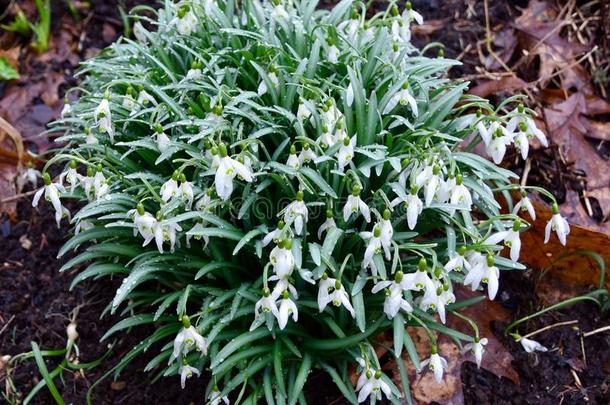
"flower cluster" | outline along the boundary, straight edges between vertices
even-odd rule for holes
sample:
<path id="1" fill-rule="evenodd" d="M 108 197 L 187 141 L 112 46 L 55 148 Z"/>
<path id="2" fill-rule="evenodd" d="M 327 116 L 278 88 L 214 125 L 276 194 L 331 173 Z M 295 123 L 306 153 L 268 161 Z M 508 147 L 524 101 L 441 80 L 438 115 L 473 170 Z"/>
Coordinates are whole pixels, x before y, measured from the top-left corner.
<path id="1" fill-rule="evenodd" d="M 55 208 L 58 224 L 68 213 L 60 201 L 65 196 L 87 202 L 71 219 L 80 233 L 64 246 L 62 253 L 89 241 L 92 245 L 67 265 L 91 262 L 85 277 L 117 274 L 125 278 L 110 307 L 112 314 L 125 305 L 126 326 L 156 321 L 158 330 L 133 351 L 134 356 L 156 341 L 176 336 L 147 367 L 169 375 L 180 375 L 182 385 L 207 367 L 213 373 L 205 395 L 213 403 L 228 402 L 227 394 L 249 380 L 253 401 L 261 394 L 295 403 L 314 364 L 330 373 L 350 402 L 402 396 L 400 389 L 382 372 L 369 338 L 394 327 L 395 355 L 400 356 L 408 325 L 424 328 L 430 337 L 432 356 L 418 365 L 427 365 L 439 383 L 447 364 L 437 351 L 435 329 L 454 335 L 481 365 L 486 339 L 475 329 L 472 338 L 442 325 L 452 313 L 459 314 L 458 289 L 465 285 L 494 299 L 499 289 L 501 268 L 519 269 L 520 233 L 530 225 L 521 211 L 536 219 L 528 188 L 511 183 L 517 176 L 497 165 L 512 142 L 526 157 L 531 137 L 547 142 L 522 103 L 510 111 L 494 108 L 485 100 L 464 94 L 468 85 L 443 78 L 454 62 L 441 55 L 428 57 L 410 43 L 410 26 L 424 20 L 408 3 L 402 11 L 391 1 L 388 10 L 367 21 L 362 4 L 344 0 L 331 11 L 315 10 L 315 1 L 194 1 L 167 2 L 153 20 L 140 15 L 134 27 L 135 40 L 124 39 L 84 65 L 84 90 L 54 126 L 68 145 L 48 163 L 68 162 L 56 184 L 44 173 L 45 186 L 36 194 L 35 206 L 43 193 Z M 519 189 L 523 194 L 510 214 L 502 214 L 495 193 Z M 555 207 L 546 232 L 555 231 L 562 244 L 570 228 Z M 495 164 L 462 148 L 465 141 L 484 143 Z M 348 362 L 358 362 L 360 377 L 353 388 L 346 370 Z M 178 317 L 166 315 L 173 307 Z M 508 246 L 509 258 L 500 254 Z"/>

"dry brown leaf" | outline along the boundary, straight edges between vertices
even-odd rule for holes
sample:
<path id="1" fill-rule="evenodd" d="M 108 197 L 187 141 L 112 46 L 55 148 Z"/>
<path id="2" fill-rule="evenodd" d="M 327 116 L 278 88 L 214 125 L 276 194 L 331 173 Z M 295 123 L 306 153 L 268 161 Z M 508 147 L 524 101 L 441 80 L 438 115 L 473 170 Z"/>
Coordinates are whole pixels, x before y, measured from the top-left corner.
<path id="1" fill-rule="evenodd" d="M 493 94 L 504 92 L 512 93 L 517 93 L 529 87 L 528 83 L 516 76 L 505 76 L 495 80 L 489 79 L 491 80 L 484 81 L 469 90 L 469 93 L 485 98 Z"/>
<path id="2" fill-rule="evenodd" d="M 522 234 L 522 247 L 520 260 L 535 269 L 540 270 L 548 269 L 548 273 L 543 275 L 538 286 L 538 295 L 549 303 L 555 303 L 574 296 L 589 292 L 597 288 L 600 277 L 600 270 L 595 261 L 591 258 L 581 255 L 568 255 L 581 251 L 593 251 L 599 253 L 604 259 L 606 264 L 610 264 L 610 235 L 595 231 L 575 225 L 571 225 L 571 230 L 564 248 L 553 234 L 548 244 L 543 243 L 546 224 L 551 217 L 551 212 L 548 206 L 542 203 L 534 201 L 537 217 L 531 229 Z M 610 288 L 609 278 L 607 276 L 605 288 Z"/>

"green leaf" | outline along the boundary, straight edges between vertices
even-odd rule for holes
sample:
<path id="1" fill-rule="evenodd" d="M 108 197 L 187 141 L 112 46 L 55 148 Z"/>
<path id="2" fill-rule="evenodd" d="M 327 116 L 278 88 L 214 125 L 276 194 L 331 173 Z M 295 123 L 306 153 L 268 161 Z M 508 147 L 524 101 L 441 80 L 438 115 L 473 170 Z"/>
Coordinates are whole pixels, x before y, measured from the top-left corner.
<path id="1" fill-rule="evenodd" d="M 332 188 L 322 177 L 318 172 L 308 167 L 303 166 L 299 171 L 307 177 L 323 191 L 327 195 L 334 199 L 338 198 L 336 192 Z"/>
<path id="2" fill-rule="evenodd" d="M 362 291 L 359 292 L 352 296 L 352 300 L 357 324 L 361 332 L 364 332 L 366 328 L 366 323 L 365 308 L 364 299 Z"/>
<path id="3" fill-rule="evenodd" d="M 63 405 L 64 402 L 56 387 L 50 374 L 49 373 L 38 345 L 36 342 L 31 342 L 31 344 L 34 355 L 35 360 L 39 370 L 51 394 L 55 400 L 57 404 Z"/>
<path id="4" fill-rule="evenodd" d="M 255 237 L 263 233 L 260 229 L 254 229 L 250 231 L 242 238 L 240 240 L 233 251 L 232 254 L 234 256 L 240 251 L 243 246 L 244 246 L 251 240 Z"/>
<path id="5" fill-rule="evenodd" d="M 20 76 L 17 70 L 9 64 L 8 60 L 4 57 L 0 57 L 0 80 L 6 80 L 4 81 L 19 79 Z"/>
<path id="6" fill-rule="evenodd" d="M 400 358 L 402 350 L 404 337 L 407 333 L 405 329 L 405 324 L 404 319 L 401 313 L 398 313 L 393 320 L 393 327 L 394 349 L 395 357 Z"/>

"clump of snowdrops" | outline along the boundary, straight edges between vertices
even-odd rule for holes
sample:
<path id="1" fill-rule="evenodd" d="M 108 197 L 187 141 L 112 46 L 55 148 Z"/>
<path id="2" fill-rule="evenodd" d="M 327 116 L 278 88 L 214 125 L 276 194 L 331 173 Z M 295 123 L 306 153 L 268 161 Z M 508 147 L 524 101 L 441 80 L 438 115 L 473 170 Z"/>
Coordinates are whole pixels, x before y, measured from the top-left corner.
<path id="1" fill-rule="evenodd" d="M 180 375 L 183 388 L 187 378 L 209 369 L 211 379 L 203 396 L 211 403 L 228 402 L 228 394 L 280 404 L 304 401 L 302 389 L 313 368 L 325 370 L 348 400 L 354 403 L 386 397 L 396 402 L 409 391 L 404 363 L 398 362 L 402 390 L 382 371 L 370 339 L 393 328 L 395 357 L 405 349 L 419 372 L 429 369 L 441 385 L 446 362 L 436 346 L 438 332 L 452 336 L 480 365 L 487 341 L 474 322 L 458 312 L 460 308 L 497 295 L 501 270 L 519 269 L 520 235 L 536 215 L 527 193 L 547 191 L 516 185 L 517 175 L 498 166 L 511 143 L 526 157 L 531 139 L 547 142 L 519 98 L 508 99 L 498 107 L 465 92 L 469 83 L 446 79 L 446 70 L 459 63 L 445 58 L 439 48 L 417 49 L 410 42 L 410 25 L 422 23 L 422 17 L 408 3 L 403 10 L 393 3 L 367 20 L 364 3 L 343 0 L 330 11 L 316 9 L 317 1 L 195 0 L 173 3 L 169 1 L 151 17 L 135 16 L 134 39 L 122 39 L 82 66 L 83 81 L 54 128 L 66 144 L 46 165 L 66 165 L 56 181 L 44 172 L 44 185 L 33 200 L 35 206 L 43 193 L 55 208 L 57 224 L 70 215 L 61 200 L 75 199 L 86 204 L 70 218 L 76 232 L 59 253 L 81 249 L 61 270 L 88 263 L 73 282 L 104 277 L 123 280 L 106 312 L 124 317 L 103 338 L 135 326 L 154 322 L 155 332 L 135 347 L 114 369 L 117 373 L 136 356 L 160 342 L 162 348 L 146 367 L 158 376 Z M 431 357 L 420 360 L 405 326 L 421 327 L 430 335 Z M 569 228 L 554 203 L 546 238 L 554 231 L 564 245 Z M 456 301 L 454 287 L 460 284 L 482 293 L 478 300 Z M 457 316 L 473 329 L 471 335 L 444 326 L 449 316 Z M 493 162 L 468 151 L 482 141 Z M 496 197 L 504 195 L 513 213 L 502 214 Z M 348 370 L 355 365 L 359 378 L 353 387 Z M 505 245 L 511 248 L 508 259 L 499 254 Z M 510 191 L 522 197 L 513 205 Z"/>

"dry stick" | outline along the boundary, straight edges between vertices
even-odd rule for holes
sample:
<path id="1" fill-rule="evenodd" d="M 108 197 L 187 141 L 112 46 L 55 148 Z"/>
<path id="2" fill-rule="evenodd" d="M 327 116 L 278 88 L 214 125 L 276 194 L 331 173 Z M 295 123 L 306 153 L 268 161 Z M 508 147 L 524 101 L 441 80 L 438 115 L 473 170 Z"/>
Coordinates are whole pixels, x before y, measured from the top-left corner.
<path id="1" fill-rule="evenodd" d="M 577 321 L 579 320 L 574 320 L 570 321 L 566 321 L 557 323 L 550 325 L 544 327 L 534 331 L 522 337 L 524 338 L 528 338 L 540 333 L 556 327 L 574 324 L 579 322 Z"/>
<path id="2" fill-rule="evenodd" d="M 13 314 L 0 330 L 0 335 L 7 329 L 9 325 L 15 317 L 15 315 Z"/>
<path id="3" fill-rule="evenodd" d="M 609 325 L 584 333 L 583 332 L 583 337 L 588 337 L 596 334 L 599 333 L 607 331 L 610 331 L 610 325 Z"/>
<path id="4" fill-rule="evenodd" d="M 0 204 L 2 204 L 18 200 L 24 197 L 27 197 L 34 194 L 39 190 L 37 189 L 38 190 L 33 190 L 23 193 L 18 194 L 13 196 L 2 199 L 0 199 Z"/>

